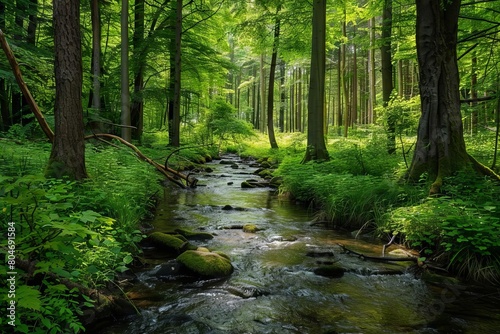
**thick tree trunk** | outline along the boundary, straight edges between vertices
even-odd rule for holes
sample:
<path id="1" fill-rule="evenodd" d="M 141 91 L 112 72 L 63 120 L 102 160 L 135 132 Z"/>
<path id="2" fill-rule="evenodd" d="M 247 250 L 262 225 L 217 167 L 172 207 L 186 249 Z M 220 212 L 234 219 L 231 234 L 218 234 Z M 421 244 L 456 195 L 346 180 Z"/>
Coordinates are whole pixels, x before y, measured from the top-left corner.
<path id="1" fill-rule="evenodd" d="M 326 0 L 313 0 L 313 25 L 312 40 L 311 67 L 309 91 L 308 102 L 308 115 L 307 146 L 306 153 L 303 162 L 314 160 L 328 160 L 329 158 L 325 143 L 324 130 L 324 114 L 325 92 L 325 73 L 326 51 L 325 45 L 326 39 Z"/>
<path id="2" fill-rule="evenodd" d="M 80 2 L 67 0 L 53 0 L 54 37 L 55 51 L 55 75 L 56 91 L 54 112 L 55 116 L 55 136 L 46 174 L 51 177 L 56 177 L 60 178 L 66 176 L 72 179 L 80 180 L 87 177 L 85 166 L 84 132 L 82 102 L 82 65 L 80 19 Z"/>
<path id="3" fill-rule="evenodd" d="M 435 180 L 431 188 L 431 194 L 439 192 L 443 177 L 447 176 L 465 167 L 469 161 L 463 136 L 463 128 L 460 110 L 459 77 L 456 52 L 458 21 L 460 5 L 460 0 L 453 0 L 445 3 L 444 8 L 441 2 L 433 0 L 417 0 L 417 27 L 416 34 L 418 59 L 420 70 L 420 80 L 419 84 L 421 100 L 421 115 L 416 146 L 412 163 L 407 175 L 409 180 L 417 180 L 423 173 L 428 172 L 430 177 Z"/>
<path id="4" fill-rule="evenodd" d="M 376 81 L 375 58 L 375 18 L 371 18 L 369 22 L 369 29 L 370 43 L 368 67 L 369 83 L 369 96 L 368 113 L 367 122 L 371 124 L 376 122 L 377 117 L 375 108 L 376 104 Z"/>

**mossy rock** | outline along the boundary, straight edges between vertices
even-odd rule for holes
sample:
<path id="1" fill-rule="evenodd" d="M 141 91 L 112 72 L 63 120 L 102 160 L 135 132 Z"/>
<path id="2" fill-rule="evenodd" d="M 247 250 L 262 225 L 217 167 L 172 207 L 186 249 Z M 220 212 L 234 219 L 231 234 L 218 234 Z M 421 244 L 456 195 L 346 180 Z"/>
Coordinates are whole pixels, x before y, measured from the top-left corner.
<path id="1" fill-rule="evenodd" d="M 209 233 L 205 232 L 195 232 L 183 229 L 175 229 L 175 232 L 181 235 L 190 240 L 208 240 L 213 239 L 213 235 Z"/>
<path id="2" fill-rule="evenodd" d="M 258 175 L 262 178 L 267 179 L 271 179 L 273 174 L 269 169 L 265 169 L 258 173 Z"/>
<path id="3" fill-rule="evenodd" d="M 242 182 L 241 183 L 241 188 L 246 189 L 256 188 L 257 186 L 253 183 L 252 183 L 249 181 L 244 181 Z"/>
<path id="4" fill-rule="evenodd" d="M 190 250 L 189 250 L 177 257 L 177 261 L 180 263 L 193 273 L 200 276 L 210 278 L 220 278 L 229 276 L 233 271 L 233 266 L 228 258 L 219 254 L 220 253 Z"/>
<path id="5" fill-rule="evenodd" d="M 333 265 L 327 265 L 321 266 L 315 269 L 314 272 L 317 276 L 318 275 L 331 278 L 339 278 L 343 276 L 345 272 L 345 268 L 335 264 L 331 264 Z"/>
<path id="6" fill-rule="evenodd" d="M 168 234 L 160 232 L 154 232 L 149 235 L 148 239 L 156 245 L 156 246 L 166 250 L 174 252 L 177 254 L 179 254 L 189 249 L 196 249 L 196 246 L 191 245 L 190 243 L 178 237 Z"/>
<path id="7" fill-rule="evenodd" d="M 247 224 L 243 226 L 243 231 L 247 233 L 255 233 L 261 230 L 260 228 L 253 224 Z"/>

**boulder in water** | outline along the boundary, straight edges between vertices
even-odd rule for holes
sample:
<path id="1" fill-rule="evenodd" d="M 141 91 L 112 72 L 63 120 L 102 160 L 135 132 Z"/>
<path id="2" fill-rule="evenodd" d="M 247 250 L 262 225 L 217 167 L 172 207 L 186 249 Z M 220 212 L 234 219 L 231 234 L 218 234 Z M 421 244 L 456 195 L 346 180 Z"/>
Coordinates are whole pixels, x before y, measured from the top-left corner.
<path id="1" fill-rule="evenodd" d="M 343 276 L 346 270 L 342 267 L 341 266 L 336 264 L 331 264 L 333 265 L 323 265 L 313 270 L 316 275 L 332 278 L 339 278 Z"/>
<path id="2" fill-rule="evenodd" d="M 243 232 L 250 233 L 255 233 L 261 230 L 259 227 L 253 224 L 247 224 L 243 226 Z"/>
<path id="3" fill-rule="evenodd" d="M 208 240 L 213 239 L 213 235 L 209 233 L 205 232 L 197 232 L 191 231 L 184 229 L 175 229 L 175 232 L 181 235 L 190 240 Z"/>
<path id="4" fill-rule="evenodd" d="M 177 257 L 177 261 L 187 268 L 190 271 L 197 275 L 208 278 L 220 278 L 229 276 L 233 271 L 233 267 L 227 256 L 223 256 L 219 253 L 193 250 L 188 250 Z"/>
<path id="5" fill-rule="evenodd" d="M 158 247 L 168 251 L 174 252 L 175 254 L 179 254 L 189 249 L 196 249 L 196 246 L 191 245 L 190 243 L 180 238 L 180 237 L 160 232 L 154 232 L 149 235 L 148 239 L 155 245 Z"/>

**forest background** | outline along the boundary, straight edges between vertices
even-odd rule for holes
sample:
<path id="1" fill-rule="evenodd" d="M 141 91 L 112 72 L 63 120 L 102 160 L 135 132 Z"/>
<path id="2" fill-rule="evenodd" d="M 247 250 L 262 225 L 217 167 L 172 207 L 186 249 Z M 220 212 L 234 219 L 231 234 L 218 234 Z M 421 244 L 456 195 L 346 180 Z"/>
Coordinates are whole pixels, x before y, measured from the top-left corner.
<path id="1" fill-rule="evenodd" d="M 422 263 L 429 259 L 464 279 L 494 283 L 500 280 L 500 229 L 499 188 L 496 182 L 500 104 L 498 99 L 500 6 L 497 1 L 312 1 L 263 0 L 259 1 L 186 0 L 116 1 L 89 0 L 71 5 L 66 1 L 14 0 L 0 2 L 0 27 L 17 60 L 24 81 L 45 120 L 49 130 L 38 123 L 27 95 L 22 93 L 7 57 L 0 57 L 0 216 L 5 233 L 16 228 L 15 252 L 18 275 L 16 328 L 24 333 L 83 331 L 86 312 L 100 307 L 90 290 L 113 286 L 119 272 L 125 272 L 140 251 L 138 244 L 144 235 L 139 223 L 149 217 L 161 187 L 158 182 L 163 176 L 141 160 L 145 155 L 162 163 L 171 152 L 178 152 L 169 162 L 179 170 L 229 151 L 246 156 L 264 157 L 280 166 L 274 174 L 283 178 L 280 193 L 314 205 L 318 218 L 335 227 L 375 234 L 385 240 L 393 239 L 419 250 Z M 438 19 L 429 26 L 442 27 L 456 7 L 456 42 L 446 46 L 457 61 L 457 85 L 439 92 L 441 96 L 453 95 L 454 103 L 445 102 L 445 109 L 458 110 L 459 134 L 451 143 L 465 141 L 469 158 L 459 155 L 469 163 L 451 162 L 461 167 L 444 174 L 428 166 L 413 178 L 408 177 L 420 149 L 416 135 L 428 102 L 421 95 L 425 74 L 418 42 L 424 16 Z M 136 146 L 123 147 L 123 142 L 103 143 L 102 132 L 115 135 Z M 9 243 L 6 237 L 1 241 L 2 251 L 9 260 Z M 431 124 L 436 133 L 449 129 L 437 121 Z M 0 293 L 7 302 L 8 291 L 2 287 Z M 482 162 L 477 173 L 468 168 Z M 9 272 L 7 259 L 1 276 Z M 426 45 L 429 50 L 439 49 L 438 45 Z M 69 72 L 75 80 L 64 79 Z"/>

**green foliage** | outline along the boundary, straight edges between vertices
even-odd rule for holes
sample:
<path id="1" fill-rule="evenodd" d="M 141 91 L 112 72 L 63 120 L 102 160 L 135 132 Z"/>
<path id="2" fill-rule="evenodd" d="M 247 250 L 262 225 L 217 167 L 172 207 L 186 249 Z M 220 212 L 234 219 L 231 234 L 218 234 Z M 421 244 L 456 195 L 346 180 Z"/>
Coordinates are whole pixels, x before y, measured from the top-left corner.
<path id="1" fill-rule="evenodd" d="M 442 258 L 450 268 L 466 278 L 493 282 L 500 281 L 500 238 L 500 215 L 499 186 L 491 181 L 472 174 L 463 173 L 445 180 L 443 189 L 446 195 L 438 198 L 430 198 L 418 205 L 398 208 L 386 214 L 385 223 L 380 226 L 381 231 L 401 234 L 409 245 L 421 249 L 424 255 Z"/>
<path id="2" fill-rule="evenodd" d="M 219 143 L 219 148 L 223 143 L 227 143 L 231 140 L 236 143 L 240 142 L 243 138 L 247 138 L 254 135 L 251 124 L 245 121 L 236 118 L 236 112 L 233 106 L 221 99 L 217 99 L 212 104 L 209 110 L 207 110 L 204 120 L 197 130 L 198 135 L 201 143 L 205 144 L 212 143 L 217 139 Z"/>
<path id="3" fill-rule="evenodd" d="M 276 174 L 283 176 L 283 185 L 280 191 L 290 193 L 299 200 L 308 203 L 312 202 L 323 211 L 324 218 L 338 226 L 358 228 L 368 222 L 378 221 L 383 213 L 391 207 L 406 202 L 411 196 L 407 191 L 386 177 L 371 175 L 356 175 L 345 173 L 340 173 L 336 170 L 335 161 L 320 163 L 313 163 L 301 164 L 299 156 L 284 161 L 280 166 Z"/>
<path id="4" fill-rule="evenodd" d="M 0 157 L 5 163 L 0 166 L 0 224 L 5 227 L 11 221 L 16 228 L 16 254 L 19 260 L 36 265 L 32 274 L 18 269 L 17 297 L 18 301 L 18 331 L 26 333 L 77 333 L 83 330 L 81 320 L 82 308 L 92 307 L 92 302 L 80 293 L 67 287 L 62 280 L 72 281 L 87 288 L 99 288 L 115 278 L 117 272 L 125 271 L 138 250 L 137 244 L 144 236 L 138 228 L 140 220 L 148 216 L 153 195 L 160 190 L 159 177 L 154 170 L 128 153 L 114 148 L 89 146 L 87 150 L 87 166 L 93 178 L 81 183 L 46 178 L 28 173 L 43 171 L 43 159 L 47 148 L 45 144 L 20 145 L 4 140 L 5 145 Z M 4 255 L 7 239 L 2 239 L 0 246 Z M 7 270 L 5 263 L 0 266 L 0 273 L 5 274 Z M 45 278 L 42 282 L 33 279 L 33 274 Z M 3 297 L 7 296 L 6 288 L 2 287 L 0 293 Z"/>

